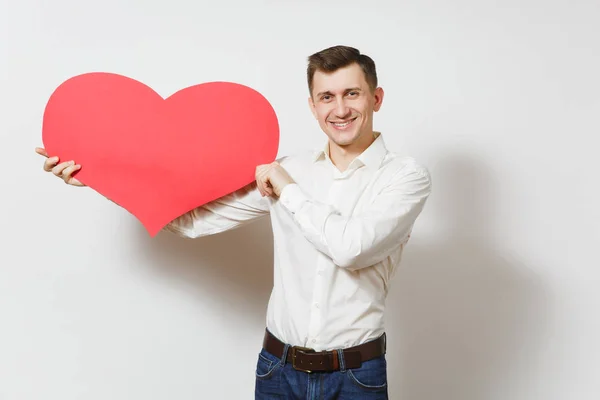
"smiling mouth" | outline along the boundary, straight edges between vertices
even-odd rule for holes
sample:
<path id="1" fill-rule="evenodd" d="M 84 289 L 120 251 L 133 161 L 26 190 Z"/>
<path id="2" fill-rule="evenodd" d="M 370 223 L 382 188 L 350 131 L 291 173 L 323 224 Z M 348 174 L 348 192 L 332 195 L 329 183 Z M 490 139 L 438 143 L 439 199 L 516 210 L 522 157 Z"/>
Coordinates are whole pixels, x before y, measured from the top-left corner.
<path id="1" fill-rule="evenodd" d="M 352 119 L 347 121 L 339 122 L 329 121 L 329 123 L 333 125 L 334 128 L 339 129 L 344 129 L 350 126 L 357 118 L 358 117 L 356 117 Z"/>

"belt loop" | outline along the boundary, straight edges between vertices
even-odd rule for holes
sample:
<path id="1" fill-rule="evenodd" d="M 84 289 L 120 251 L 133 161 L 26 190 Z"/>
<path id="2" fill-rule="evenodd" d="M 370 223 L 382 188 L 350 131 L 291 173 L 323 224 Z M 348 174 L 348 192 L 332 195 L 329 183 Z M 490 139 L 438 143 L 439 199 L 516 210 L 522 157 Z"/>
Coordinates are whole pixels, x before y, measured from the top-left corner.
<path id="1" fill-rule="evenodd" d="M 288 352 L 291 345 L 286 343 L 284 347 L 283 354 L 281 358 L 281 364 L 284 365 L 286 364 Z"/>
<path id="2" fill-rule="evenodd" d="M 340 372 L 344 373 L 346 371 L 345 362 L 344 356 L 343 349 L 338 349 L 336 350 L 338 354 L 340 368 Z"/>

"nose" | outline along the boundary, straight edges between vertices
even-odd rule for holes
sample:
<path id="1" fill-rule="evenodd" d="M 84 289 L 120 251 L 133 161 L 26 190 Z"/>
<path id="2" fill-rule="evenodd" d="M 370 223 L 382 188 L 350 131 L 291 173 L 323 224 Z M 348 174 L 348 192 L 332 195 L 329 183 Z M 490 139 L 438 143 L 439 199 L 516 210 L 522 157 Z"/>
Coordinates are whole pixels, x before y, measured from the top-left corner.
<path id="1" fill-rule="evenodd" d="M 350 111 L 349 109 L 345 103 L 344 99 L 338 99 L 336 104 L 335 113 L 336 117 L 341 118 L 347 117 Z"/>

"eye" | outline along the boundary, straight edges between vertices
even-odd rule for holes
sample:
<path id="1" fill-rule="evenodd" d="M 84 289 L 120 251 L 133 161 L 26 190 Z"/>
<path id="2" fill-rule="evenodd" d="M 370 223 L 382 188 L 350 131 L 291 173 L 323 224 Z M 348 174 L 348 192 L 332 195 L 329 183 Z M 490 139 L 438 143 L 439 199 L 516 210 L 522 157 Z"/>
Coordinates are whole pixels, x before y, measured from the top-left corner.
<path id="1" fill-rule="evenodd" d="M 329 95 L 324 95 L 320 98 L 324 101 L 329 101 L 331 98 L 331 96 Z"/>
<path id="2" fill-rule="evenodd" d="M 352 91 L 348 93 L 349 95 L 350 96 L 354 97 L 358 96 L 359 93 L 356 91 Z"/>

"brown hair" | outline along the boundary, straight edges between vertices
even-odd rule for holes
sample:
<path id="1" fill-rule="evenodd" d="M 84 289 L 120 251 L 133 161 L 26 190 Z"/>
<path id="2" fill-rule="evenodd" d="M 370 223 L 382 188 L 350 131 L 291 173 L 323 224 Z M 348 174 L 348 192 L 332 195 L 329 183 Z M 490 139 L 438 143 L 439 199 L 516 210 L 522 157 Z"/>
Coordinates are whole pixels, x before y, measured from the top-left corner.
<path id="1" fill-rule="evenodd" d="M 312 96 L 314 74 L 318 70 L 328 73 L 355 63 L 359 65 L 365 74 L 365 78 L 371 90 L 376 90 L 378 83 L 375 62 L 368 56 L 360 53 L 358 49 L 346 46 L 338 45 L 320 51 L 309 56 L 308 59 L 307 76 L 309 91 Z"/>

